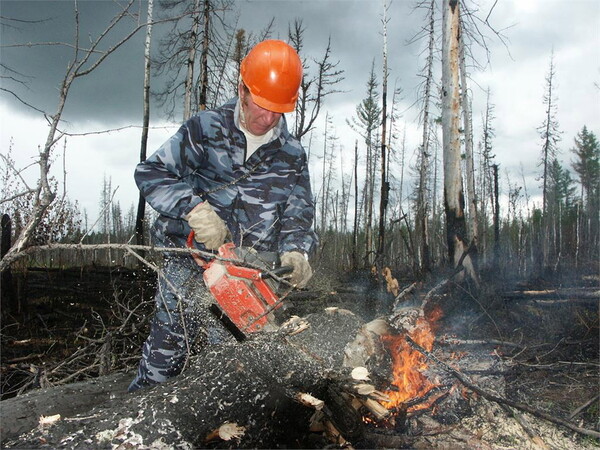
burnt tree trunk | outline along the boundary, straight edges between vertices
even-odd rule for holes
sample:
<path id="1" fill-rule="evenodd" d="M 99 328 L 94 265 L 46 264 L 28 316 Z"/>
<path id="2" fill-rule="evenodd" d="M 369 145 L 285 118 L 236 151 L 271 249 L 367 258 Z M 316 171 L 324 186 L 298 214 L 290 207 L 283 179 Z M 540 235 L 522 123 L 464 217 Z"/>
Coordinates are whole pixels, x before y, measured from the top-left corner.
<path id="1" fill-rule="evenodd" d="M 470 255 L 463 256 L 471 247 L 466 241 L 466 221 L 464 211 L 464 194 L 462 182 L 461 157 L 460 115 L 461 105 L 459 77 L 460 42 L 461 38 L 459 4 L 458 0 L 445 0 L 443 10 L 442 75 L 442 104 L 444 187 L 444 194 L 446 225 L 446 233 L 449 257 L 456 268 L 460 261 L 471 278 L 477 283 L 478 277 L 471 259 Z"/>
<path id="2" fill-rule="evenodd" d="M 0 293 L 2 308 L 2 312 L 8 311 L 9 313 L 16 314 L 18 311 L 18 302 L 16 296 L 13 291 L 12 274 L 10 264 L 6 269 L 1 272 L 0 289 Z M 1 242 L 0 259 L 6 255 L 10 249 L 11 245 L 12 224 L 10 216 L 7 214 L 3 214 L 1 221 Z"/>
<path id="3" fill-rule="evenodd" d="M 459 86 L 459 5 L 457 0 L 446 0 L 443 9 L 443 63 L 442 80 L 443 106 L 442 115 L 443 133 L 444 193 L 447 228 L 447 241 L 450 260 L 455 261 L 462 253 L 461 249 L 465 246 L 466 226 L 464 214 L 464 200 L 461 170 L 461 156 L 459 122 L 460 103 Z"/>
<path id="4" fill-rule="evenodd" d="M 299 393 L 308 393 L 326 403 L 322 410 L 332 424 L 347 436 L 361 433 L 362 423 L 354 409 L 344 407 L 345 394 L 340 394 L 349 381 L 352 368 L 358 361 L 369 367 L 382 364 L 380 358 L 364 358 L 361 350 L 350 352 L 348 345 L 356 340 L 363 323 L 357 316 L 346 310 L 331 308 L 322 313 L 310 315 L 303 319 L 309 326 L 303 331 L 293 335 L 292 328 L 282 328 L 278 333 L 265 333 L 241 343 L 233 342 L 205 349 L 190 361 L 189 367 L 183 374 L 168 382 L 128 395 L 123 386 L 102 404 L 87 411 L 79 410 L 79 416 L 68 418 L 69 409 L 63 409 L 61 419 L 46 429 L 37 428 L 3 444 L 4 447 L 29 448 L 43 445 L 65 448 L 103 448 L 120 445 L 147 446 L 166 444 L 175 448 L 204 448 L 223 423 L 234 423 L 243 428 L 238 438 L 229 442 L 211 442 L 211 446 L 275 448 L 282 446 L 306 447 L 310 418 L 316 410 L 299 403 Z M 60 414 L 62 409 L 58 406 L 44 410 L 47 415 Z M 3 418 L 21 413 L 2 407 Z"/>
<path id="5" fill-rule="evenodd" d="M 387 10 L 387 6 L 384 0 L 383 11 L 383 62 L 382 101 L 381 163 L 381 177 L 379 219 L 379 229 L 377 249 L 375 259 L 383 266 L 383 257 L 385 242 L 385 232 L 386 212 L 389 200 L 389 193 L 390 187 L 386 168 L 387 162 L 386 147 L 387 125 L 387 87 L 388 73 L 387 50 L 387 20 L 386 16 Z"/>
<path id="6" fill-rule="evenodd" d="M 3 448 L 5 440 L 14 439 L 38 426 L 40 416 L 48 416 L 59 414 L 63 417 L 68 417 L 91 410 L 92 408 L 109 400 L 112 395 L 121 399 L 134 376 L 133 373 L 118 373 L 103 377 L 89 381 L 73 383 L 65 386 L 60 386 L 31 391 L 18 397 L 2 400 L 0 410 L 0 435 Z"/>
<path id="7" fill-rule="evenodd" d="M 494 164 L 492 167 L 493 171 L 494 193 L 493 218 L 494 236 L 494 267 L 499 267 L 500 261 L 500 211 L 499 200 L 498 169 L 498 165 Z"/>

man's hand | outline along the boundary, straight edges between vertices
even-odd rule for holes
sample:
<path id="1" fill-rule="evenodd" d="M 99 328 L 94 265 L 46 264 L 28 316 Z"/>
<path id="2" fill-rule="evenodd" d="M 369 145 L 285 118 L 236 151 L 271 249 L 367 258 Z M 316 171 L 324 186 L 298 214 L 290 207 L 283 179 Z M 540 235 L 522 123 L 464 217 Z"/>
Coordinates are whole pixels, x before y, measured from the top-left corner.
<path id="1" fill-rule="evenodd" d="M 212 250 L 218 249 L 224 242 L 228 231 L 226 226 L 222 219 L 217 214 L 209 203 L 205 201 L 197 205 L 188 215 L 184 217 L 187 221 L 189 225 L 194 231 L 195 235 L 194 239 L 198 242 L 204 244 L 207 249 Z"/>
<path id="2" fill-rule="evenodd" d="M 290 252 L 285 252 L 280 256 L 281 266 L 289 266 L 293 267 L 293 270 L 289 277 L 289 282 L 294 285 L 300 288 L 305 286 L 312 276 L 312 270 L 309 263 L 304 255 L 297 251 L 292 251 Z"/>

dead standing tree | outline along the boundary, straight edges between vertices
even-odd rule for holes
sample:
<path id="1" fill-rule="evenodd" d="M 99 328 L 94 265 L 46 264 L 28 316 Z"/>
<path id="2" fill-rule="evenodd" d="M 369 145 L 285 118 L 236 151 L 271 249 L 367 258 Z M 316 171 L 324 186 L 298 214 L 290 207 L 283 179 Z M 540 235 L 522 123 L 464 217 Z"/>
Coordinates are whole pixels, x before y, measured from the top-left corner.
<path id="1" fill-rule="evenodd" d="M 159 42 L 158 51 L 153 60 L 157 75 L 164 75 L 166 80 L 162 90 L 154 93 L 161 106 L 166 106 L 167 112 L 172 118 L 181 107 L 184 121 L 200 110 L 217 106 L 224 98 L 228 98 L 233 94 L 228 89 L 233 85 L 222 82 L 223 78 L 231 78 L 234 70 L 226 73 L 224 69 L 231 56 L 231 46 L 226 41 L 229 29 L 225 19 L 226 15 L 231 9 L 232 2 L 228 0 L 197 0 L 193 2 L 178 0 L 162 0 L 159 4 L 163 10 L 164 20 L 172 22 L 172 27 Z"/>
<path id="2" fill-rule="evenodd" d="M 381 121 L 381 109 L 379 106 L 379 99 L 378 84 L 375 72 L 374 60 L 373 61 L 367 83 L 367 91 L 366 96 L 356 108 L 356 116 L 349 120 L 347 118 L 347 124 L 363 138 L 366 146 L 365 167 L 365 175 L 363 195 L 363 206 L 365 237 L 365 255 L 364 260 L 367 267 L 373 262 L 373 206 L 375 179 L 377 156 L 375 150 L 377 146 L 377 140 L 376 131 Z"/>
<path id="3" fill-rule="evenodd" d="M 124 20 L 132 17 L 132 10 L 135 0 L 130 0 L 113 18 L 110 23 L 87 48 L 82 47 L 80 32 L 80 18 L 77 0 L 74 4 L 74 28 L 75 32 L 74 43 L 70 46 L 73 50 L 72 59 L 68 64 L 59 91 L 58 105 L 54 114 L 43 113 L 49 124 L 49 129 L 45 144 L 40 148 L 38 162 L 40 174 L 35 192 L 34 205 L 34 210 L 15 242 L 0 263 L 0 271 L 7 267 L 6 261 L 10 260 L 12 255 L 20 252 L 30 244 L 35 231 L 55 197 L 56 193 L 52 188 L 49 178 L 52 151 L 55 145 L 64 137 L 65 133 L 60 130 L 60 125 L 70 89 L 76 80 L 92 73 L 113 53 L 136 34 L 140 30 L 146 27 L 146 23 L 137 23 L 119 40 L 105 49 L 101 48 L 102 44 L 117 33 L 117 28 Z M 28 107 L 30 105 L 23 101 Z"/>
<path id="4" fill-rule="evenodd" d="M 314 60 L 316 67 L 316 73 L 311 73 L 307 58 L 303 57 L 303 37 L 305 29 L 301 20 L 295 20 L 292 27 L 287 31 L 290 44 L 302 58 L 303 76 L 298 96 L 293 135 L 299 139 L 312 130 L 327 96 L 340 92 L 335 86 L 344 79 L 343 75 L 344 71 L 337 69 L 338 62 L 331 61 L 331 40 L 329 39 L 322 57 L 318 60 Z"/>
<path id="5" fill-rule="evenodd" d="M 547 268 L 551 263 L 550 245 L 551 227 L 552 218 L 550 217 L 548 187 L 550 182 L 549 175 L 550 165 L 556 156 L 557 150 L 557 144 L 560 140 L 560 136 L 559 125 L 556 117 L 557 111 L 557 101 L 555 91 L 556 75 L 554 61 L 554 55 L 552 54 L 550 60 L 548 72 L 546 76 L 546 83 L 543 101 L 546 109 L 543 123 L 538 129 L 542 142 L 542 147 L 539 166 L 542 166 L 542 230 L 541 255 L 538 254 L 538 270 Z"/>
<path id="6" fill-rule="evenodd" d="M 456 266 L 469 245 L 465 240 L 467 235 L 464 208 L 464 198 L 461 165 L 460 120 L 461 102 L 459 77 L 460 43 L 461 36 L 459 14 L 459 0 L 445 0 L 443 6 L 442 71 L 442 117 L 443 139 L 444 193 L 444 197 L 446 217 L 446 234 L 450 261 Z M 470 256 L 463 260 L 463 265 L 471 275 L 475 278 Z"/>
<path id="7" fill-rule="evenodd" d="M 471 257 L 475 263 L 476 261 L 478 238 L 477 201 L 475 185 L 475 171 L 473 149 L 473 133 L 471 103 L 469 96 L 467 85 L 467 76 L 466 57 L 465 40 L 460 38 L 459 45 L 459 58 L 461 85 L 461 97 L 463 116 L 463 124 L 465 139 L 465 151 L 466 173 L 469 219 L 469 238 L 474 244 L 474 249 Z M 461 19 L 461 28 L 464 28 L 464 23 Z"/>
<path id="8" fill-rule="evenodd" d="M 379 220 L 379 230 L 376 255 L 376 261 L 382 263 L 381 258 L 383 257 L 385 240 L 385 233 L 386 211 L 389 200 L 389 194 L 390 186 L 388 181 L 387 168 L 388 164 L 386 154 L 387 150 L 386 148 L 387 124 L 388 120 L 387 113 L 387 93 L 388 71 L 387 46 L 387 11 L 388 7 L 385 0 L 383 2 L 383 16 L 382 20 L 383 34 L 383 47 L 382 102 L 381 161 L 381 174 L 380 197 Z"/>
<path id="9" fill-rule="evenodd" d="M 435 38 L 434 28 L 435 24 L 435 0 L 432 0 L 427 8 L 428 26 L 427 31 L 428 35 L 427 54 L 427 61 L 424 69 L 425 75 L 422 117 L 422 138 L 420 147 L 419 166 L 419 173 L 417 189 L 416 222 L 417 233 L 420 238 L 420 248 L 419 271 L 422 275 L 431 271 L 431 264 L 430 236 L 429 227 L 429 211 L 428 178 L 430 159 L 430 135 L 431 131 L 430 116 L 431 94 L 433 79 L 434 50 Z"/>
<path id="10" fill-rule="evenodd" d="M 143 120 L 140 153 L 140 163 L 146 159 L 150 112 L 150 79 L 151 61 L 150 56 L 152 33 L 153 0 L 149 0 L 147 10 L 147 21 L 149 24 L 146 31 L 146 37 L 144 47 L 144 76 L 143 99 Z M 139 245 L 145 245 L 144 232 L 145 200 L 140 192 L 138 199 L 138 203 L 135 227 L 136 243 Z"/>

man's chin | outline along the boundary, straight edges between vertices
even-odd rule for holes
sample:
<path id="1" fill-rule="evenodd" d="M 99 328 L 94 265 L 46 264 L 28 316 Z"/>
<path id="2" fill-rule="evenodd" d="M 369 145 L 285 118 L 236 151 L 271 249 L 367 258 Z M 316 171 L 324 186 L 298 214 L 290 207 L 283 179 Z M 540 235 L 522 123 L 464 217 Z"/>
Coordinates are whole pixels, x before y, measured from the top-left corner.
<path id="1" fill-rule="evenodd" d="M 262 136 L 266 134 L 272 127 L 256 127 L 248 130 L 256 136 Z"/>

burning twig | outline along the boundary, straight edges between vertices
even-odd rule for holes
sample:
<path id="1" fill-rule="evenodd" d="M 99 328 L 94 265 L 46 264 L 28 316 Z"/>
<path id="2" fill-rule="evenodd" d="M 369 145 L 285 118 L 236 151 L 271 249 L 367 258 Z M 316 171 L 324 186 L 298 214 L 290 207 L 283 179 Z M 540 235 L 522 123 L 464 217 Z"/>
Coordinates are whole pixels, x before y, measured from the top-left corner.
<path id="1" fill-rule="evenodd" d="M 501 397 L 478 386 L 474 383 L 466 376 L 457 370 L 452 368 L 433 354 L 422 347 L 408 336 L 405 336 L 406 342 L 415 350 L 423 354 L 428 359 L 434 362 L 447 372 L 457 378 L 463 385 L 487 399 L 496 403 L 510 406 L 533 415 L 537 417 L 565 427 L 584 435 L 591 436 L 595 438 L 600 438 L 600 432 L 579 427 L 569 422 L 535 409 L 525 404 L 520 403 Z"/>
<path id="2" fill-rule="evenodd" d="M 404 402 L 404 405 L 408 408 L 427 402 L 429 399 L 435 395 L 442 395 L 446 393 L 451 387 L 450 385 L 440 385 L 442 386 L 437 386 L 433 388 L 428 391 L 423 395 Z"/>

